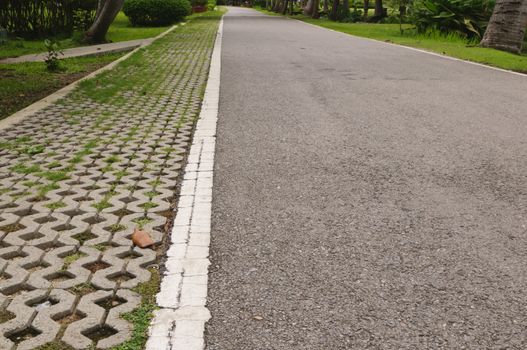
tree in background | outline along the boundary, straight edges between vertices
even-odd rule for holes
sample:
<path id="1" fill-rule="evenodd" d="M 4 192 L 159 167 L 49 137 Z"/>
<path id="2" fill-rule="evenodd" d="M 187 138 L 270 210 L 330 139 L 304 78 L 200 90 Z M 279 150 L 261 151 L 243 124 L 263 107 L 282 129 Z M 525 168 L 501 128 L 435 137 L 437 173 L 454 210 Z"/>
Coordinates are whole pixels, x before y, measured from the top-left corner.
<path id="1" fill-rule="evenodd" d="M 105 42 L 105 38 L 109 28 L 111 24 L 123 6 L 124 0 L 99 0 L 94 22 L 90 27 L 85 33 L 85 40 L 90 43 L 98 43 Z"/>
<path id="2" fill-rule="evenodd" d="M 385 17 L 387 15 L 383 5 L 383 0 L 376 0 L 375 3 L 374 19 L 378 20 Z"/>
<path id="3" fill-rule="evenodd" d="M 333 0 L 331 10 L 328 17 L 332 20 L 334 21 L 338 20 L 338 14 L 340 1 L 338 0 Z"/>
<path id="4" fill-rule="evenodd" d="M 313 18 L 319 18 L 319 0 L 308 0 L 308 1 L 306 5 L 303 9 L 303 11 L 304 15 L 309 16 Z"/>
<path id="5" fill-rule="evenodd" d="M 489 22 L 483 38 L 480 46 L 492 48 L 519 54 L 521 52 L 527 24 L 527 0 L 497 0 L 492 16 Z"/>
<path id="6" fill-rule="evenodd" d="M 368 17 L 369 7 L 369 0 L 364 0 L 363 13 L 364 13 L 363 16 L 363 20 L 366 21 Z"/>

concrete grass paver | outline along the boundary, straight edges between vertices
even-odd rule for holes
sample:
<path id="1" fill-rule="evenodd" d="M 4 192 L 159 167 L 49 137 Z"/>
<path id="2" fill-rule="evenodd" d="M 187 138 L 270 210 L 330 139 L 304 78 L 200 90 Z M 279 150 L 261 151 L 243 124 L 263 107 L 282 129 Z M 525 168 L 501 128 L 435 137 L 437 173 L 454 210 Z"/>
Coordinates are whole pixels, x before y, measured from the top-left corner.
<path id="1" fill-rule="evenodd" d="M 155 304 L 150 301 L 158 286 L 148 289 L 145 285 L 159 280 L 157 267 L 161 266 L 178 183 L 200 108 L 219 19 L 218 12 L 200 16 L 136 53 L 113 69 L 89 81 L 82 82 L 76 90 L 58 102 L 3 130 L 0 140 L 0 338 L 0 349 L 33 349 L 50 342 L 59 342 L 70 348 L 111 348 L 131 339 L 133 330 L 132 317 L 122 318 L 140 305 L 143 318 L 149 318 Z M 149 232 L 156 244 L 152 249 L 142 249 L 133 246 L 130 237 L 136 227 Z M 138 336 L 128 348 L 141 348 L 138 344 L 146 340 L 145 333 Z"/>

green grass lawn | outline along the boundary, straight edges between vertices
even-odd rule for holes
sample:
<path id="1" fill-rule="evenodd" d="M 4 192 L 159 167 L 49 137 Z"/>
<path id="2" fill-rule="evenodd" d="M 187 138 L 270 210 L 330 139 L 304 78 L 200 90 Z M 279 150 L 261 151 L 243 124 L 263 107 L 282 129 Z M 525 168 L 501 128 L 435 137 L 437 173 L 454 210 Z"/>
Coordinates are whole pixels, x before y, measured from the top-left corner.
<path id="1" fill-rule="evenodd" d="M 34 62 L 11 64 L 4 64 L 0 65 L 0 120 L 36 101 L 101 67 L 116 59 L 123 54 L 111 54 L 106 55 L 73 58 L 61 60 L 61 64 L 62 70 L 56 73 L 47 72 L 44 62 Z"/>
<path id="2" fill-rule="evenodd" d="M 134 27 L 130 24 L 128 19 L 123 12 L 120 12 L 112 24 L 109 30 L 107 35 L 107 39 L 113 42 L 117 42 L 149 38 L 154 37 L 160 34 L 172 26 L 152 27 Z"/>
<path id="3" fill-rule="evenodd" d="M 157 27 L 132 27 L 129 23 L 128 19 L 123 12 L 120 12 L 111 26 L 107 35 L 107 39 L 111 42 L 117 42 L 154 37 L 168 29 L 171 26 Z M 44 52 L 46 50 L 44 46 L 44 40 L 18 40 L 14 39 L 9 41 L 5 44 L 0 46 L 0 58 L 15 57 L 28 54 Z M 59 37 L 55 39 L 59 41 L 61 49 L 65 49 L 85 45 L 71 38 Z"/>
<path id="4" fill-rule="evenodd" d="M 453 57 L 494 66 L 500 68 L 527 73 L 527 53 L 520 55 L 516 55 L 492 49 L 478 47 L 476 43 L 470 43 L 462 38 L 455 36 L 431 35 L 426 35 L 416 34 L 411 25 L 405 25 L 406 30 L 401 34 L 398 24 L 356 23 L 343 23 L 335 22 L 325 19 L 314 19 L 301 15 L 289 16 L 289 17 L 326 28 L 353 35 L 422 49 Z M 276 15 L 275 13 L 263 10 L 259 10 L 265 13 Z"/>

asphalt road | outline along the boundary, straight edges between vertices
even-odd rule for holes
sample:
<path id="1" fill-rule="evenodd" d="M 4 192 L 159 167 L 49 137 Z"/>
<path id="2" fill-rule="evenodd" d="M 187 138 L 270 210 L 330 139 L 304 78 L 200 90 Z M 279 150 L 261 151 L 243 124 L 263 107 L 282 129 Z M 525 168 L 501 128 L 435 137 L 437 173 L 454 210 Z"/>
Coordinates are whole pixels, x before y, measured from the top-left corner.
<path id="1" fill-rule="evenodd" d="M 231 9 L 224 21 L 220 110 L 214 188 L 211 274 L 208 305 L 213 316 L 206 329 L 208 350 L 305 349 L 527 349 L 527 77 L 442 58 L 391 45 L 348 36 L 283 18 L 264 16 L 251 10 Z"/>

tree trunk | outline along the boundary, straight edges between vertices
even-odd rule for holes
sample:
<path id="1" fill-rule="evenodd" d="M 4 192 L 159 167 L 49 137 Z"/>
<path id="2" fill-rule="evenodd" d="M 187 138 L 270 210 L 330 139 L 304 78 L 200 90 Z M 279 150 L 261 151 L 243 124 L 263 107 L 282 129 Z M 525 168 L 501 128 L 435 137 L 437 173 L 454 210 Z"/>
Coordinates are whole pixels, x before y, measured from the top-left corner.
<path id="1" fill-rule="evenodd" d="M 497 0 L 494 10 L 481 43 L 481 46 L 493 48 L 518 54 L 521 52 L 527 24 L 527 0 Z"/>
<path id="2" fill-rule="evenodd" d="M 284 2 L 288 1 L 286 0 L 281 0 L 277 1 L 277 4 L 275 9 L 273 10 L 278 13 L 282 13 L 282 11 L 284 6 Z"/>
<path id="3" fill-rule="evenodd" d="M 316 19 L 319 18 L 319 0 L 308 0 L 307 4 L 306 5 L 303 10 L 304 15 L 309 16 Z"/>
<path id="4" fill-rule="evenodd" d="M 319 0 L 314 0 L 313 12 L 311 16 L 312 18 L 317 19 L 320 17 L 319 12 Z"/>
<path id="5" fill-rule="evenodd" d="M 329 19 L 336 21 L 337 19 L 339 3 L 339 0 L 333 0 L 332 2 L 332 6 L 331 11 L 329 15 Z"/>
<path id="6" fill-rule="evenodd" d="M 287 11 L 288 7 L 288 4 L 290 0 L 284 0 L 283 5 L 282 11 L 282 15 L 285 15 Z"/>
<path id="7" fill-rule="evenodd" d="M 313 7 L 315 0 L 308 0 L 307 3 L 303 9 L 303 14 L 307 16 L 311 16 L 313 12 Z"/>
<path id="8" fill-rule="evenodd" d="M 350 6 L 349 4 L 349 0 L 342 0 L 342 17 L 345 18 L 349 17 L 349 10 Z"/>
<path id="9" fill-rule="evenodd" d="M 327 14 L 329 11 L 329 0 L 323 0 L 323 11 Z"/>
<path id="10" fill-rule="evenodd" d="M 97 4 L 97 7 L 95 15 L 95 19 L 99 16 L 103 8 L 106 1 L 104 0 L 99 0 Z"/>
<path id="11" fill-rule="evenodd" d="M 90 43 L 100 43 L 105 41 L 105 37 L 110 26 L 121 9 L 125 0 L 99 0 L 97 15 L 93 23 L 89 29 L 85 33 L 85 40 Z"/>
<path id="12" fill-rule="evenodd" d="M 384 13 L 383 2 L 382 0 L 375 0 L 375 8 L 374 17 L 377 18 L 382 18 L 384 17 Z"/>
<path id="13" fill-rule="evenodd" d="M 369 7 L 369 0 L 364 0 L 364 9 L 363 7 L 364 12 L 363 17 L 365 21 L 368 17 Z"/>

